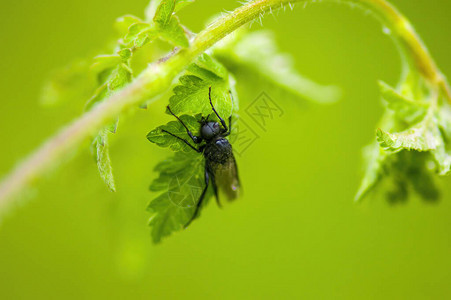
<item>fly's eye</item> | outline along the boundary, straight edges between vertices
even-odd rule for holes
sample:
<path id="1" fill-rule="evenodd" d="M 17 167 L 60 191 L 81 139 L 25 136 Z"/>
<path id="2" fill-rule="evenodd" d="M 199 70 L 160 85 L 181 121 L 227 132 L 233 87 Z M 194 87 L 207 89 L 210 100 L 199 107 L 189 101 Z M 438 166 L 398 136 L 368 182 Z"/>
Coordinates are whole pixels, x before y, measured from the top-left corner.
<path id="1" fill-rule="evenodd" d="M 209 122 L 203 126 L 201 130 L 202 134 L 203 137 L 207 139 L 213 138 L 215 136 L 219 133 L 219 126 L 217 123 L 213 122 Z"/>

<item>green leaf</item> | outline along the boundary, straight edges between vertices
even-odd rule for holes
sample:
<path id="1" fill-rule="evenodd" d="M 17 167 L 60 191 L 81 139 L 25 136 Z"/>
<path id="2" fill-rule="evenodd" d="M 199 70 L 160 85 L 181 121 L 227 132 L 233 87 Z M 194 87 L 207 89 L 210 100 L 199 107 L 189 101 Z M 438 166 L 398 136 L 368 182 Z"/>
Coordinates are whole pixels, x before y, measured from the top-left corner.
<path id="1" fill-rule="evenodd" d="M 175 46 L 185 47 L 185 48 L 189 46 L 189 41 L 187 37 L 184 29 L 181 25 L 179 20 L 176 16 L 172 16 L 168 23 L 164 25 L 160 25 L 158 28 L 159 32 L 161 38 L 174 45 Z"/>
<path id="2" fill-rule="evenodd" d="M 154 18 L 153 17 L 154 22 L 158 24 L 163 27 L 167 25 L 169 22 L 171 18 L 175 8 L 175 4 L 176 0 L 162 0 L 156 11 Z"/>
<path id="3" fill-rule="evenodd" d="M 187 145 L 182 141 L 163 131 L 163 129 L 177 136 L 184 138 L 193 144 L 191 140 L 187 134 L 186 130 L 180 122 L 176 120 L 170 122 L 165 125 L 160 126 L 148 133 L 147 138 L 150 142 L 154 143 L 161 147 L 170 147 L 173 151 L 177 151 L 190 152 L 194 150 Z M 181 115 L 180 118 L 190 130 L 194 135 L 199 135 L 199 121 L 201 116 L 194 117 L 189 115 Z"/>
<path id="4" fill-rule="evenodd" d="M 451 151 L 449 143 L 451 135 L 451 107 L 434 88 L 431 84 L 427 84 L 419 74 L 412 72 L 407 74 L 396 90 L 383 82 L 379 84 L 382 98 L 387 107 L 381 122 L 380 127 L 377 131 L 377 141 L 380 147 L 379 155 L 375 154 L 368 164 L 365 177 L 357 198 L 361 199 L 367 192 L 377 185 L 381 178 L 386 178 L 397 184 L 386 196 L 392 202 L 405 201 L 410 190 L 414 191 L 425 200 L 436 200 L 439 196 L 435 183 L 435 176 L 444 175 L 451 173 Z"/>
<path id="5" fill-rule="evenodd" d="M 365 172 L 364 177 L 357 193 L 355 197 L 355 201 L 359 201 L 363 199 L 367 194 L 379 181 L 382 175 L 383 167 L 387 155 L 383 149 L 381 149 L 377 143 L 372 143 L 374 144 L 369 145 L 364 148 Z"/>
<path id="6" fill-rule="evenodd" d="M 177 0 L 175 4 L 174 12 L 177 12 L 184 8 L 186 6 L 194 2 L 194 0 Z"/>
<path id="7" fill-rule="evenodd" d="M 384 149 L 392 151 L 408 150 L 425 151 L 435 150 L 440 143 L 442 143 L 440 133 L 437 128 L 429 125 L 422 122 L 420 125 L 410 128 L 402 132 L 392 134 L 384 131 L 380 129 L 377 130 L 377 140 Z"/>
<path id="8" fill-rule="evenodd" d="M 96 160 L 100 176 L 111 191 L 115 192 L 116 190 L 114 179 L 112 171 L 112 167 L 109 153 L 108 134 L 109 134 L 107 129 L 103 129 L 93 141 L 93 150 L 94 156 Z"/>
<path id="9" fill-rule="evenodd" d="M 174 95 L 170 98 L 169 103 L 171 108 L 174 113 L 179 114 L 187 113 L 194 114 L 201 114 L 205 116 L 212 113 L 209 101 L 209 86 L 213 87 L 211 95 L 213 104 L 215 108 L 222 117 L 226 119 L 232 114 L 233 104 L 230 91 L 231 89 L 228 75 L 224 67 L 218 62 L 207 55 L 208 54 L 204 54 L 187 68 L 187 72 L 179 79 L 179 84 L 173 89 Z"/>
<path id="10" fill-rule="evenodd" d="M 131 15 L 126 15 L 117 19 L 115 23 L 115 28 L 118 33 L 121 37 L 126 35 L 129 31 L 130 26 L 131 26 L 136 23 L 143 23 L 143 20 L 135 16 Z"/>
<path id="11" fill-rule="evenodd" d="M 106 70 L 115 68 L 116 66 L 122 62 L 122 59 L 120 55 L 119 55 L 113 54 L 115 55 L 101 55 L 97 56 L 94 58 L 90 68 L 96 74 L 98 74 Z"/>
<path id="12" fill-rule="evenodd" d="M 177 12 L 189 4 L 194 2 L 194 0 L 160 0 L 153 17 L 153 21 L 157 23 L 162 26 L 163 26 L 167 25 L 170 21 L 171 18 L 175 12 Z M 157 5 L 156 3 L 152 5 Z M 153 2 L 157 2 L 159 1 L 155 1 Z"/>
<path id="13" fill-rule="evenodd" d="M 162 191 L 159 195 L 150 202 L 148 209 L 152 214 L 149 224 L 152 228 L 151 233 L 154 243 L 160 242 L 163 237 L 169 236 L 173 232 L 181 230 L 186 225 L 193 215 L 197 202 L 205 185 L 204 180 L 204 164 L 203 157 L 197 153 L 193 152 L 186 153 L 178 152 L 172 157 L 162 162 L 156 166 L 155 171 L 159 172 L 159 177 L 151 184 L 150 189 L 157 192 Z M 207 203 L 212 194 L 210 190 L 206 195 L 203 206 Z"/>
<path id="14" fill-rule="evenodd" d="M 128 47 L 130 47 L 134 45 L 135 44 L 135 40 L 142 34 L 151 30 L 151 25 L 147 23 L 142 22 L 140 23 L 136 23 L 130 26 L 128 32 L 123 39 L 123 44 Z"/>
<path id="15" fill-rule="evenodd" d="M 430 160 L 430 155 L 424 152 L 408 151 L 404 151 L 391 156 L 387 164 L 387 179 L 395 183 L 394 187 L 388 195 L 388 200 L 391 202 L 402 202 L 406 200 L 410 191 L 417 193 L 422 199 L 429 201 L 436 201 L 439 197 L 439 192 L 434 179 L 434 174 L 428 169 L 427 165 Z"/>
<path id="16" fill-rule="evenodd" d="M 446 102 L 442 104 L 437 116 L 438 127 L 443 138 L 443 143 L 438 146 L 436 150 L 433 154 L 438 170 L 439 174 L 443 176 L 451 174 L 451 149 L 450 145 L 451 137 L 451 106 Z"/>
<path id="17" fill-rule="evenodd" d="M 189 1 L 167 0 L 161 0 L 157 7 L 153 18 L 160 37 L 175 46 L 187 47 L 189 46 L 189 42 L 187 37 L 185 31 L 181 25 L 179 20 L 174 14 L 175 7 L 180 8 L 190 2 Z"/>
<path id="18" fill-rule="evenodd" d="M 188 65 L 188 70 L 194 74 L 198 75 L 200 77 L 211 77 L 212 74 L 222 79 L 227 79 L 228 73 L 227 69 L 220 63 L 209 55 L 205 53 L 198 57 L 194 64 Z"/>
<path id="19" fill-rule="evenodd" d="M 140 48 L 153 41 L 159 36 L 158 30 L 155 29 L 151 24 L 140 21 L 141 22 L 134 23 L 130 25 L 125 35 L 121 41 L 121 45 L 122 49 L 127 48 L 131 51 L 129 58 L 137 48 Z"/>
<path id="20" fill-rule="evenodd" d="M 117 65 L 109 76 L 105 83 L 98 88 L 92 98 L 88 102 L 85 109 L 89 110 L 96 104 L 102 101 L 107 98 L 115 92 L 123 87 L 131 81 L 132 73 L 129 67 L 125 64 L 121 63 L 122 64 Z"/>
<path id="21" fill-rule="evenodd" d="M 126 61 L 131 58 L 132 54 L 133 54 L 133 50 L 129 48 L 124 48 L 118 51 L 118 55 L 120 56 L 123 61 Z"/>
<path id="22" fill-rule="evenodd" d="M 296 71 L 292 57 L 285 53 L 280 52 L 277 46 L 273 33 L 269 31 L 258 31 L 249 33 L 244 29 L 230 35 L 229 37 L 218 43 L 213 52 L 214 56 L 220 60 L 229 70 L 233 70 L 236 75 L 243 74 L 262 80 L 265 85 L 269 84 L 300 97 L 316 102 L 329 103 L 337 101 L 342 96 L 339 88 L 332 86 L 323 86 L 307 78 Z"/>
<path id="23" fill-rule="evenodd" d="M 108 136 L 109 132 L 114 134 L 117 130 L 118 118 L 114 123 L 102 129 L 93 141 L 93 152 L 94 152 L 100 175 L 111 191 L 115 191 L 115 186 L 109 153 Z M 106 99 L 115 92 L 123 87 L 131 81 L 132 73 L 128 65 L 121 63 L 115 67 L 102 85 L 97 89 L 95 94 L 88 102 L 85 107 L 85 110 L 89 110 L 95 105 Z M 98 63 L 97 68 L 106 68 L 110 67 L 117 58 L 121 59 L 120 56 L 104 56 Z"/>
<path id="24" fill-rule="evenodd" d="M 151 30 L 144 31 L 139 34 L 134 41 L 134 47 L 136 48 L 140 48 L 154 41 L 158 36 L 157 32 L 155 30 L 151 29 Z"/>
<path id="25" fill-rule="evenodd" d="M 429 106 L 429 103 L 421 101 L 414 101 L 404 96 L 399 93 L 393 88 L 388 85 L 382 81 L 379 81 L 379 86 L 382 98 L 386 103 L 389 109 L 393 111 L 397 116 L 400 119 L 404 120 L 409 123 L 414 123 L 422 119 L 425 115 Z"/>

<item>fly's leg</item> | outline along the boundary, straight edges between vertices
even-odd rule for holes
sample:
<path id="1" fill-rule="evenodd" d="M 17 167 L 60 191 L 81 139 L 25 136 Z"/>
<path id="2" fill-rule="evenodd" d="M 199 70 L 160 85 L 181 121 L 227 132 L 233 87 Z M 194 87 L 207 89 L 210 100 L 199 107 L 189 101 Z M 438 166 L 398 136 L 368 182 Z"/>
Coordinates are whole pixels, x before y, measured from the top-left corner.
<path id="1" fill-rule="evenodd" d="M 232 116 L 230 116 L 228 120 L 229 124 L 229 126 L 228 131 L 223 134 L 224 137 L 229 136 L 231 134 L 232 128 Z"/>
<path id="2" fill-rule="evenodd" d="M 173 113 L 168 104 L 167 109 L 171 115 L 173 115 L 183 126 L 186 129 L 187 133 L 191 139 L 192 139 L 195 144 L 198 144 L 202 142 L 202 138 L 197 136 L 194 136 L 188 128 L 184 123 L 177 115 Z"/>
<path id="3" fill-rule="evenodd" d="M 222 206 L 219 199 L 217 185 L 216 186 L 215 176 L 213 175 L 211 175 L 211 179 L 214 192 L 215 196 L 215 197 L 218 207 L 222 208 Z"/>
<path id="4" fill-rule="evenodd" d="M 164 132 L 178 139 L 183 142 L 190 147 L 190 148 L 199 153 L 201 152 L 201 150 L 196 148 L 192 145 L 186 140 L 170 132 L 163 129 L 162 128 L 162 132 Z"/>
<path id="5" fill-rule="evenodd" d="M 199 212 L 199 210 L 202 204 L 206 194 L 208 188 L 209 182 L 209 173 L 206 167 L 205 170 L 205 186 L 200 196 L 198 201 L 194 212 L 191 218 L 186 224 L 183 228 L 187 228 L 191 223 L 197 216 Z"/>
<path id="6" fill-rule="evenodd" d="M 224 119 L 221 118 L 215 109 L 212 103 L 211 94 L 211 85 L 209 88 L 209 98 L 210 104 L 212 108 L 213 111 L 219 119 L 222 125 L 224 130 L 223 132 L 228 132 L 229 130 Z"/>

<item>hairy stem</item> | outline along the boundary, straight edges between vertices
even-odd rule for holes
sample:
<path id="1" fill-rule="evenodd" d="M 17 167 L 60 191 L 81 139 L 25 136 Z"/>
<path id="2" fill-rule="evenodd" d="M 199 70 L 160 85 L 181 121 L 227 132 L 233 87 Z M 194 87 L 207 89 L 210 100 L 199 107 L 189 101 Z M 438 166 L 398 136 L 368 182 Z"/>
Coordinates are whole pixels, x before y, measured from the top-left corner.
<path id="1" fill-rule="evenodd" d="M 260 17 L 265 13 L 295 2 L 318 2 L 314 0 L 257 0 L 245 4 L 231 13 L 219 19 L 197 35 L 191 44 L 189 48 L 183 49 L 164 61 L 152 64 L 135 79 L 132 83 L 86 113 L 58 133 L 33 153 L 5 178 L 0 185 L 0 215 L 6 211 L 8 207 L 15 203 L 16 195 L 51 166 L 61 161 L 64 157 L 88 138 L 119 115 L 160 94 L 169 88 L 174 78 L 186 68 L 195 58 L 224 37 L 246 23 Z M 444 77 L 438 69 L 426 48 L 406 18 L 387 2 L 383 0 L 341 0 L 337 2 L 356 4 L 365 7 L 375 13 L 384 24 L 391 29 L 394 36 L 401 44 L 406 55 L 410 57 L 416 67 L 426 79 L 436 86 L 446 95 L 451 96 L 449 87 Z M 328 0 L 334 2 L 338 0 Z"/>

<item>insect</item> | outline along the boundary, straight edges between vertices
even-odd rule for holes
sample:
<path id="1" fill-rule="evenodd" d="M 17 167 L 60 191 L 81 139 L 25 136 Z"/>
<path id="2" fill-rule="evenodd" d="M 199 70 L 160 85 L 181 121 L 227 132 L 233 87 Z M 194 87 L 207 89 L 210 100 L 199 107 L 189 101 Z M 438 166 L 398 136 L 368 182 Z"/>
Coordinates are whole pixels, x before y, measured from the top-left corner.
<path id="1" fill-rule="evenodd" d="M 217 112 L 212 103 L 211 94 L 211 87 L 209 87 L 209 99 L 212 110 L 221 122 L 208 121 L 209 116 L 200 120 L 200 136 L 195 136 L 177 115 L 173 113 L 168 105 L 167 110 L 183 125 L 186 130 L 189 137 L 198 147 L 193 146 L 189 141 L 170 132 L 163 129 L 162 131 L 180 140 L 186 144 L 193 150 L 203 155 L 205 160 L 204 180 L 205 185 L 197 202 L 195 210 L 191 218 L 185 226 L 186 229 L 197 216 L 206 194 L 208 187 L 211 181 L 217 203 L 220 208 L 221 206 L 218 195 L 218 191 L 225 195 L 228 200 L 234 200 L 239 196 L 240 188 L 240 184 L 236 162 L 232 150 L 232 146 L 229 141 L 225 138 L 230 135 L 232 123 L 232 116 L 229 117 L 229 126 L 227 126 L 225 121 Z"/>

